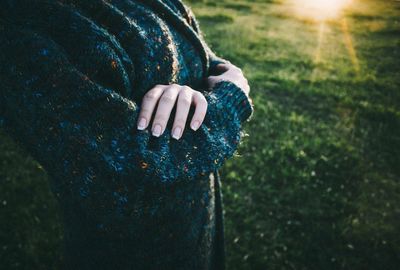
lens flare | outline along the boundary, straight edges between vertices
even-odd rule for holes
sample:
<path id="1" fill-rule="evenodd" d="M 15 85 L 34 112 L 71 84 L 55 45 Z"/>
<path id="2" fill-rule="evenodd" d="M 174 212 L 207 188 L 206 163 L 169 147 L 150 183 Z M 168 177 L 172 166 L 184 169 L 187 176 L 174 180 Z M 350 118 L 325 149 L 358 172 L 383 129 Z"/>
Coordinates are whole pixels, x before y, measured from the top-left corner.
<path id="1" fill-rule="evenodd" d="M 352 0 L 292 0 L 293 6 L 297 15 L 311 19 L 318 20 L 318 21 L 335 18 L 339 16 L 342 10 L 352 2 Z"/>

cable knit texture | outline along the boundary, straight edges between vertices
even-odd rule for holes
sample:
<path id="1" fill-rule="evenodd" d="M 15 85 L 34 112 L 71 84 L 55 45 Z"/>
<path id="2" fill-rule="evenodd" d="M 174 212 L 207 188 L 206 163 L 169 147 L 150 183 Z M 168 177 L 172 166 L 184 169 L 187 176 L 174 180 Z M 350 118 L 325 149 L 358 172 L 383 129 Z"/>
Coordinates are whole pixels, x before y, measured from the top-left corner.
<path id="1" fill-rule="evenodd" d="M 0 114 L 0 124 L 47 170 L 53 191 L 63 211 L 65 227 L 65 269 L 224 269 L 224 259 L 222 203 L 218 170 L 226 160 L 234 155 L 242 135 L 241 124 L 250 119 L 253 112 L 252 100 L 234 83 L 225 80 L 210 88 L 206 87 L 205 78 L 213 73 L 214 65 L 226 61 L 215 55 L 204 41 L 199 25 L 190 9 L 178 0 L 151 0 L 147 1 L 121 0 L 9 0 L 0 2 Z M 159 138 L 152 136 L 149 130 L 137 130 L 137 119 L 144 94 L 155 85 L 174 83 L 190 86 L 204 94 L 208 102 L 207 116 L 197 132 L 190 129 L 189 123 L 194 111 L 192 106 L 182 138 L 176 141 L 171 136 L 174 108 L 165 131 Z"/>

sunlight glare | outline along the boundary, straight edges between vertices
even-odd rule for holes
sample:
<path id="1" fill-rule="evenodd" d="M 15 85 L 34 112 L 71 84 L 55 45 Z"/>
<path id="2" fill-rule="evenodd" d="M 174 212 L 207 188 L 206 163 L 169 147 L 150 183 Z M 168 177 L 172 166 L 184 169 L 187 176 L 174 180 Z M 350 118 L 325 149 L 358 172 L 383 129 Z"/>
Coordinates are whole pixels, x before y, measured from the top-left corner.
<path id="1" fill-rule="evenodd" d="M 338 17 L 340 13 L 346 6 L 350 4 L 352 0 L 292 0 L 296 13 L 301 16 L 320 21 L 328 19 L 332 19 Z"/>

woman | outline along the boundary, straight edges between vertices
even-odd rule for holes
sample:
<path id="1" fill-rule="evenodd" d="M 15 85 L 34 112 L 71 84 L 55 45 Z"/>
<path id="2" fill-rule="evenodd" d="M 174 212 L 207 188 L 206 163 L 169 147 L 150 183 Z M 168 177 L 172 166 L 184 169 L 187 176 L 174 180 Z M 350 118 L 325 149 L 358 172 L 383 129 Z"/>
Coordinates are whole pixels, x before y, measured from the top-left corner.
<path id="1" fill-rule="evenodd" d="M 1 2 L 0 41 L 1 123 L 46 169 L 51 180 L 51 187 L 63 210 L 65 234 L 65 269 L 224 269 L 224 250 L 222 206 L 218 170 L 226 159 L 232 157 L 241 138 L 241 124 L 249 119 L 254 111 L 247 81 L 238 67 L 216 56 L 204 42 L 196 20 L 190 10 L 178 0 L 10 0 Z"/>

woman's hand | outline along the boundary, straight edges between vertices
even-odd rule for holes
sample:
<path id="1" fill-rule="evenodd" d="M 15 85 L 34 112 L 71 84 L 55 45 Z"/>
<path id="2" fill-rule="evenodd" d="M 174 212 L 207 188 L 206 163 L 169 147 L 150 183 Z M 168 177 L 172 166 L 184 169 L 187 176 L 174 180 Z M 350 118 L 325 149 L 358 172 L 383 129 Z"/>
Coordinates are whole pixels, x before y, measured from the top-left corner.
<path id="1" fill-rule="evenodd" d="M 207 79 L 209 87 L 211 88 L 216 84 L 221 81 L 229 81 L 234 83 L 239 87 L 244 90 L 245 94 L 249 97 L 250 87 L 248 81 L 244 76 L 242 70 L 228 61 L 228 62 L 223 64 L 219 64 L 216 66 L 216 70 L 221 74 L 219 75 L 213 76 L 209 76 Z"/>
<path id="2" fill-rule="evenodd" d="M 138 121 L 138 129 L 142 130 L 146 128 L 150 122 L 154 110 L 157 104 L 157 109 L 152 126 L 152 132 L 153 136 L 159 137 L 164 131 L 168 122 L 171 112 L 177 100 L 177 107 L 172 130 L 172 137 L 178 140 L 182 135 L 184 129 L 191 105 L 193 104 L 196 106 L 194 114 L 190 125 L 193 130 L 197 130 L 202 123 L 206 115 L 208 103 L 206 99 L 201 92 L 194 90 L 188 86 L 183 86 L 176 84 L 169 85 L 157 85 L 146 93 L 143 99 Z"/>

